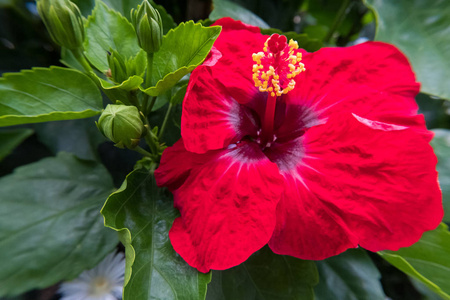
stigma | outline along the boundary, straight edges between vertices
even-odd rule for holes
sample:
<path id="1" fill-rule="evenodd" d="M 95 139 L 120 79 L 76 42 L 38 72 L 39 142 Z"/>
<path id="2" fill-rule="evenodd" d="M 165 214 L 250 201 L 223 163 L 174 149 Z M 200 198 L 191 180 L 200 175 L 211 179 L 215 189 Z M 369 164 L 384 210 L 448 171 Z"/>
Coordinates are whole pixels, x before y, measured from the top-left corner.
<path id="1" fill-rule="evenodd" d="M 258 87 L 260 92 L 268 92 L 270 96 L 275 97 L 285 94 L 294 89 L 296 83 L 294 79 L 300 73 L 305 70 L 304 64 L 301 63 L 302 57 L 302 53 L 298 51 L 298 43 L 291 39 L 288 44 L 285 36 L 277 34 L 273 34 L 264 42 L 263 52 L 253 53 L 252 58 L 255 63 L 253 66 L 253 80 L 256 87 Z"/>

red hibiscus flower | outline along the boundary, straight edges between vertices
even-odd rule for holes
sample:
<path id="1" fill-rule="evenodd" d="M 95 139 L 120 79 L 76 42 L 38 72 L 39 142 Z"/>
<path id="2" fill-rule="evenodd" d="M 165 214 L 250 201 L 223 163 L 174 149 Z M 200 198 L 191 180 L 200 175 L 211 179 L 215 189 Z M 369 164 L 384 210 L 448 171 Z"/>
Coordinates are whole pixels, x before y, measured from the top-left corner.
<path id="1" fill-rule="evenodd" d="M 174 249 L 192 266 L 203 272 L 213 269 L 221 270 L 238 265 L 266 244 L 276 253 L 311 260 L 320 260 L 358 246 L 374 251 L 410 246 L 420 238 L 423 232 L 436 228 L 443 215 L 440 190 L 437 181 L 436 158 L 429 144 L 433 134 L 426 130 L 423 115 L 417 115 L 417 106 L 414 100 L 419 88 L 407 59 L 393 46 L 375 41 L 344 48 L 323 48 L 311 54 L 298 49 L 294 42 L 287 44 L 285 38 L 277 35 L 270 38 L 261 34 L 258 28 L 225 18 L 215 24 L 223 26 L 212 57 L 192 73 L 183 106 L 182 125 L 182 139 L 165 151 L 155 175 L 159 186 L 167 186 L 174 193 L 174 204 L 182 215 L 175 220 L 169 234 Z"/>

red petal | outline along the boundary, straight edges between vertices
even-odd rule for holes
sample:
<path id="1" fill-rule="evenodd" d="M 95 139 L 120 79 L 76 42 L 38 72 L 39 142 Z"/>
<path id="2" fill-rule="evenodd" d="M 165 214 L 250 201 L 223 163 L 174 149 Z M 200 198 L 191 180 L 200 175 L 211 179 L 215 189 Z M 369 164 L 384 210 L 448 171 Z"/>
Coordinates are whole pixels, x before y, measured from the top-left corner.
<path id="1" fill-rule="evenodd" d="M 205 66 L 209 66 L 209 67 L 213 66 L 219 61 L 222 56 L 222 54 L 217 48 L 213 46 L 208 54 L 207 58 L 205 60 L 202 65 Z"/>
<path id="2" fill-rule="evenodd" d="M 246 144 L 242 143 L 237 147 L 230 150 L 213 151 L 203 154 L 204 165 L 193 169 L 185 183 L 174 192 L 175 206 L 180 209 L 181 216 L 175 220 L 169 234 L 173 246 L 176 252 L 182 256 L 188 264 L 203 272 L 207 272 L 211 269 L 221 270 L 235 266 L 243 262 L 253 253 L 265 245 L 269 240 L 275 227 L 276 215 L 276 206 L 279 201 L 283 186 L 283 181 L 276 166 L 267 159 L 255 144 Z"/>
<path id="3" fill-rule="evenodd" d="M 213 25 L 222 25 L 222 30 L 220 35 L 213 45 L 222 53 L 222 57 L 214 67 L 212 73 L 215 78 L 223 83 L 227 88 L 227 92 L 240 103 L 247 103 L 255 97 L 255 94 L 260 94 L 258 90 L 255 86 L 252 77 L 253 73 L 252 71 L 254 62 L 251 54 L 262 51 L 265 42 L 269 36 L 261 34 L 258 27 L 245 24 L 239 21 L 235 21 L 230 18 L 222 18 Z"/>
<path id="4" fill-rule="evenodd" d="M 256 33 L 260 33 L 260 28 L 252 25 L 246 24 L 241 21 L 235 20 L 229 17 L 225 17 L 216 21 L 212 26 L 222 26 L 222 33 L 224 32 L 238 30 L 244 30 Z"/>
<path id="5" fill-rule="evenodd" d="M 416 83 L 414 74 L 407 59 L 398 49 L 391 45 L 378 42 L 369 42 L 358 45 L 344 48 L 323 48 L 314 53 L 304 54 L 303 62 L 307 70 L 296 77 L 296 88 L 287 94 L 287 103 L 305 105 L 314 109 L 320 119 L 325 119 L 336 113 L 352 112 L 366 118 L 386 122 L 393 122 L 410 125 L 411 119 L 406 118 L 417 114 L 417 107 L 414 98 L 419 91 L 420 84 Z M 415 125 L 422 127 L 423 123 Z"/>
<path id="6" fill-rule="evenodd" d="M 322 259 L 340 252 L 357 244 L 371 251 L 392 250 L 409 246 L 417 241 L 425 231 L 434 229 L 441 221 L 443 214 L 440 191 L 435 170 L 436 158 L 429 144 L 432 134 L 424 129 L 389 124 L 365 119 L 354 114 L 352 117 L 338 116 L 330 119 L 327 124 L 310 128 L 292 147 L 295 151 L 287 151 L 288 145 L 278 151 L 274 146 L 271 154 L 271 160 L 276 162 L 289 185 L 284 197 L 277 208 L 278 220 L 274 235 L 269 245 L 276 253 L 287 254 L 304 259 Z M 291 163 L 285 164 L 277 163 L 277 156 Z M 285 153 L 295 153 L 289 157 L 279 156 L 281 151 Z"/>
<path id="7" fill-rule="evenodd" d="M 183 184 L 193 167 L 200 164 L 202 160 L 196 154 L 186 151 L 182 138 L 172 146 L 165 149 L 162 155 L 159 167 L 155 171 L 154 175 L 158 186 L 165 186 L 172 190 L 179 188 Z"/>
<path id="8" fill-rule="evenodd" d="M 181 126 L 181 131 L 186 149 L 192 152 L 203 153 L 209 150 L 221 149 L 226 147 L 231 143 L 236 142 L 245 136 L 250 134 L 254 135 L 257 131 L 257 125 L 249 109 L 239 104 L 234 98 L 229 95 L 229 91 L 220 81 L 216 80 L 212 77 L 212 68 L 200 66 L 192 73 L 184 101 Z"/>
<path id="9" fill-rule="evenodd" d="M 249 26 L 229 18 L 224 18 L 215 23 L 224 27 L 214 46 L 223 55 L 213 66 L 209 68 L 210 61 L 205 65 L 196 68 L 192 74 L 183 105 L 182 126 L 182 134 L 186 148 L 190 151 L 198 153 L 203 153 L 209 150 L 221 149 L 249 134 L 255 134 L 257 129 L 256 122 L 247 108 L 238 105 L 251 102 L 262 95 L 254 85 L 252 78 L 252 69 L 253 63 L 252 54 L 261 50 L 267 37 L 260 34 L 257 27 Z"/>

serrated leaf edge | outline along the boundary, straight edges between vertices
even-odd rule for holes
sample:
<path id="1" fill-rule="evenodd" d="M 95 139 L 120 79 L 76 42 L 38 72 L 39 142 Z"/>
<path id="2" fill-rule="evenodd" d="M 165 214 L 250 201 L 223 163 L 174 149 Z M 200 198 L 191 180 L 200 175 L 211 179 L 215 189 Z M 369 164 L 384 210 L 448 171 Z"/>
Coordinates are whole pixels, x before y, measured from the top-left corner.
<path id="1" fill-rule="evenodd" d="M 151 96 L 157 96 L 164 92 L 169 88 L 160 88 L 163 83 L 169 76 L 174 75 L 178 73 L 183 73 L 180 71 L 184 71 L 186 75 L 193 70 L 199 65 L 203 63 L 207 56 L 198 64 L 193 64 L 186 66 L 180 68 L 173 72 L 168 73 L 161 79 L 157 82 L 155 86 L 147 88 L 146 89 L 141 87 L 140 88 L 141 91 Z M 218 36 L 221 31 L 221 26 L 217 26 L 205 27 L 200 24 L 201 23 L 196 23 L 192 21 L 184 22 L 179 24 L 176 28 L 170 29 L 168 33 L 164 37 L 164 39 L 169 38 L 176 30 L 182 26 L 189 26 L 192 24 L 194 29 L 196 27 L 207 28 L 219 29 L 217 33 L 210 36 L 206 42 L 205 40 L 205 44 L 213 38 Z"/>

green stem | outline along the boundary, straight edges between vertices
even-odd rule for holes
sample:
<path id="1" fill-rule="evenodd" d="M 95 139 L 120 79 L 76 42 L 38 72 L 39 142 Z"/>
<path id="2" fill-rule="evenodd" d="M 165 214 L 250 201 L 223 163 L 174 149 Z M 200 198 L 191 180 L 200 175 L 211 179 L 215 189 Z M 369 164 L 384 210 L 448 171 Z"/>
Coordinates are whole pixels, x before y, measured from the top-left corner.
<path id="1" fill-rule="evenodd" d="M 153 65 L 153 53 L 147 53 L 147 65 L 146 78 L 145 82 L 146 88 L 149 88 L 151 85 L 151 81 Z"/>
<path id="2" fill-rule="evenodd" d="M 139 146 L 136 146 L 136 147 L 131 150 L 133 150 L 137 152 L 138 152 L 144 156 L 146 156 L 152 158 L 153 158 L 153 155 Z"/>
<path id="3" fill-rule="evenodd" d="M 137 96 L 136 91 L 130 91 L 128 94 L 128 98 L 131 104 L 135 106 L 139 109 L 139 102 Z"/>
<path id="4" fill-rule="evenodd" d="M 71 50 L 71 51 L 77 60 L 82 66 L 87 73 L 93 72 L 93 70 L 92 68 L 86 59 L 83 53 L 81 48 L 76 48 L 78 49 Z"/>
<path id="5" fill-rule="evenodd" d="M 149 172 L 153 175 L 156 168 L 158 164 L 154 162 L 152 162 L 150 166 Z"/>
<path id="6" fill-rule="evenodd" d="M 157 140 L 156 140 L 157 138 L 154 134 L 149 127 L 145 127 L 147 128 L 147 133 L 145 137 L 145 140 L 151 151 L 155 156 L 158 156 L 159 154 L 159 146 Z"/>
<path id="7" fill-rule="evenodd" d="M 148 105 L 149 95 L 145 93 L 144 92 L 142 104 L 141 106 L 141 110 L 140 108 L 141 112 L 145 115 L 143 116 L 148 116 Z"/>
<path id="8" fill-rule="evenodd" d="M 173 108 L 173 104 L 171 103 L 170 102 L 164 119 L 164 120 L 162 125 L 158 136 L 158 140 L 160 140 L 162 137 L 166 128 L 171 112 L 172 108 Z"/>
<path id="9" fill-rule="evenodd" d="M 160 150 L 159 145 L 159 141 L 157 137 L 152 131 L 149 124 L 146 116 L 143 117 L 144 121 L 144 124 L 147 131 L 147 132 L 144 138 L 151 151 L 154 155 L 154 156 L 158 157 L 159 155 Z"/>
<path id="10" fill-rule="evenodd" d="M 156 98 L 156 96 L 152 96 L 150 100 L 150 104 L 149 102 L 147 110 L 149 114 L 151 112 L 156 101 L 157 96 Z"/>
<path id="11" fill-rule="evenodd" d="M 347 10 L 351 2 L 350 0 L 344 0 L 342 3 L 340 8 L 333 22 L 333 23 L 323 41 L 324 43 L 328 43 L 332 37 L 334 33 L 338 28 L 347 14 Z"/>

